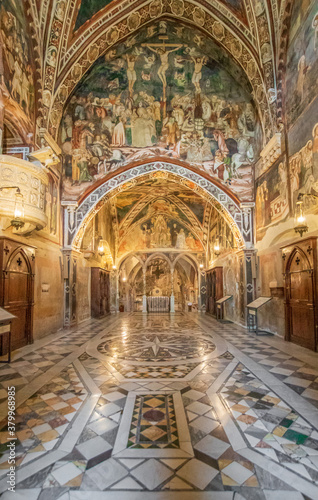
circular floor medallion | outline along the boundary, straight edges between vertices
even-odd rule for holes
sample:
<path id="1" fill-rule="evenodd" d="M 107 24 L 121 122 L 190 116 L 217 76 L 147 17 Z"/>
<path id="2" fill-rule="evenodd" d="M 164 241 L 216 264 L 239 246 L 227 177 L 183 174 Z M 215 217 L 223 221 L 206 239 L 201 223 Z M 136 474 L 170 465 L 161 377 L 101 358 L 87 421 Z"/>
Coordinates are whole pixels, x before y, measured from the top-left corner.
<path id="1" fill-rule="evenodd" d="M 206 356 L 212 353 L 216 348 L 215 344 L 207 337 L 190 335 L 150 334 L 131 335 L 126 338 L 114 337 L 100 343 L 96 348 L 99 352 L 117 360 L 155 362 L 191 360 L 194 358 L 198 358 Z"/>

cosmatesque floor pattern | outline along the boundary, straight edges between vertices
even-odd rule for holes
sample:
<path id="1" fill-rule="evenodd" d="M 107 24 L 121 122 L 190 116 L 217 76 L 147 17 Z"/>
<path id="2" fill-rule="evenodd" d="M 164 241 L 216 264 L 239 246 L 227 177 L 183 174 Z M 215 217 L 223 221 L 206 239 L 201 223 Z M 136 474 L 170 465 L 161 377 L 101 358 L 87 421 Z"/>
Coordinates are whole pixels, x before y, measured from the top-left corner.
<path id="1" fill-rule="evenodd" d="M 13 363 L 0 365 L 0 492 L 3 499 L 11 498 L 37 500 L 215 500 L 305 500 L 318 498 L 318 354 L 285 342 L 277 337 L 257 337 L 238 325 L 220 323 L 208 316 L 195 313 L 156 314 L 125 313 L 85 322 L 78 327 L 52 335 L 13 353 Z M 8 453 L 7 442 L 7 386 L 16 386 L 16 493 L 7 492 Z"/>

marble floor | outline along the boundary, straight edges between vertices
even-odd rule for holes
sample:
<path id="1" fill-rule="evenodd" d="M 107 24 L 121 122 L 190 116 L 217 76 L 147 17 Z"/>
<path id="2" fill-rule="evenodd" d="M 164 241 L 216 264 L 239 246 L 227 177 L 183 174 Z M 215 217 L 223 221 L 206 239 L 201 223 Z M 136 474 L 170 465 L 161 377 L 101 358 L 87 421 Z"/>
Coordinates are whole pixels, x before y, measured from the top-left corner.
<path id="1" fill-rule="evenodd" d="M 214 500 L 295 500 L 318 499 L 318 354 L 288 343 L 275 336 L 256 336 L 233 324 L 221 324 L 207 316 L 194 313 L 158 314 L 124 313 L 86 322 L 78 327 L 49 336 L 14 353 L 13 363 L 0 366 L 0 491 L 2 498 L 40 500 Z M 7 388 L 14 385 L 16 389 L 16 494 L 7 491 L 8 458 L 7 437 Z"/>

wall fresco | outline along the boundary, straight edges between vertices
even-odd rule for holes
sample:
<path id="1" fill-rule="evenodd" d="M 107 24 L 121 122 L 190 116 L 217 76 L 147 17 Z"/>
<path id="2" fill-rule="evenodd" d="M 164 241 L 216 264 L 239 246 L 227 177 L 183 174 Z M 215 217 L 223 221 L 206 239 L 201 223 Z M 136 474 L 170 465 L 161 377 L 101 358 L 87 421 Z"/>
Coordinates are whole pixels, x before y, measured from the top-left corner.
<path id="1" fill-rule="evenodd" d="M 2 0 L 0 11 L 0 27 L 1 39 L 4 47 L 3 56 L 3 61 L 4 83 L 5 87 L 2 91 L 7 99 L 6 106 L 23 124 L 33 129 L 34 112 L 35 108 L 35 92 L 32 55 L 31 52 L 31 41 L 28 32 L 27 23 L 24 12 L 24 7 L 23 2 L 17 2 L 13 0 Z"/>
<path id="2" fill-rule="evenodd" d="M 60 129 L 60 141 L 64 156 L 64 192 L 69 197 L 79 196 L 93 183 L 123 165 L 146 157 L 163 156 L 180 159 L 192 164 L 231 188 L 244 200 L 251 199 L 253 194 L 252 175 L 255 158 L 258 154 L 260 138 L 258 122 L 251 99 L 250 88 L 242 73 L 214 43 L 196 32 L 167 21 L 161 21 L 142 30 L 97 60 L 87 75 L 82 80 L 66 107 Z M 213 54 L 214 59 L 205 55 Z M 220 63 L 223 57 L 224 68 Z"/>
<path id="3" fill-rule="evenodd" d="M 299 193 L 306 193 L 318 195 L 318 122 L 317 118 L 318 102 L 317 98 L 310 110 L 310 117 L 306 115 L 296 123 L 296 125 L 290 133 L 290 140 L 292 140 L 294 135 L 298 135 L 298 142 L 302 142 L 302 147 L 297 144 L 299 148 L 295 153 L 295 147 L 291 151 L 292 154 L 289 159 L 292 206 L 293 210 Z M 318 204 L 316 199 L 304 198 L 304 210 L 316 213 L 318 209 Z M 306 125 L 302 122 L 306 121 Z"/>
<path id="4" fill-rule="evenodd" d="M 112 0 L 92 0 L 88 1 L 83 0 L 80 4 L 78 12 L 76 19 L 74 30 L 79 29 L 85 22 L 90 20 L 96 13 L 104 7 L 110 4 Z"/>
<path id="5" fill-rule="evenodd" d="M 98 246 L 101 239 L 107 242 L 113 261 L 116 257 L 116 232 L 117 227 L 116 218 L 116 211 L 112 205 L 108 202 L 107 202 L 89 223 L 85 231 L 82 242 L 82 249 L 83 251 L 95 253 L 95 258 L 101 260 L 98 255 Z M 110 261 L 108 254 L 106 257 Z"/>
<path id="6" fill-rule="evenodd" d="M 58 175 L 54 172 L 50 171 L 48 175 L 49 175 L 49 183 L 45 195 L 45 213 L 48 219 L 47 225 L 43 230 L 51 235 L 58 237 L 59 235 L 59 227 L 60 205 L 60 179 Z"/>
<path id="7" fill-rule="evenodd" d="M 267 229 L 271 226 L 287 218 L 289 213 L 287 172 L 286 163 L 284 162 L 284 158 L 280 158 L 273 166 L 257 179 L 256 184 L 256 204 L 255 208 L 256 216 L 256 237 L 257 241 L 261 240 L 264 236 Z"/>
<path id="8" fill-rule="evenodd" d="M 126 234 L 119 247 L 119 256 L 127 253 L 133 251 L 151 249 L 163 249 L 167 248 L 199 252 L 203 250 L 202 244 L 196 236 L 178 220 L 170 218 L 160 213 L 153 216 L 151 219 L 145 220 L 142 223 L 135 226 Z"/>
<path id="9" fill-rule="evenodd" d="M 295 2 L 291 23 L 292 28 L 291 35 L 292 36 L 288 50 L 286 79 L 287 93 L 287 113 L 288 125 L 291 126 L 305 109 L 317 95 L 318 67 L 318 7 L 316 2 L 312 2 L 310 9 L 308 11 L 308 1 L 303 0 L 302 2 Z"/>
<path id="10" fill-rule="evenodd" d="M 221 216 L 217 210 L 213 209 L 211 213 L 209 224 L 208 240 L 207 257 L 207 263 L 210 268 L 213 262 L 218 256 L 215 252 L 215 246 L 219 246 L 219 255 L 221 256 L 226 254 L 232 250 L 236 247 L 236 241 L 233 232 L 228 224 L 225 219 Z"/>
<path id="11" fill-rule="evenodd" d="M 82 25 L 88 21 L 103 8 L 110 4 L 113 0 L 94 0 L 86 1 L 82 0 L 78 9 L 78 13 L 76 19 L 74 29 L 75 31 L 79 29 Z M 242 0 L 222 0 L 222 2 L 240 18 L 240 20 L 246 23 L 247 22 L 244 1 Z M 181 3 L 175 2 L 174 9 L 180 8 Z M 160 3 L 158 2 L 157 8 L 159 9 Z"/>

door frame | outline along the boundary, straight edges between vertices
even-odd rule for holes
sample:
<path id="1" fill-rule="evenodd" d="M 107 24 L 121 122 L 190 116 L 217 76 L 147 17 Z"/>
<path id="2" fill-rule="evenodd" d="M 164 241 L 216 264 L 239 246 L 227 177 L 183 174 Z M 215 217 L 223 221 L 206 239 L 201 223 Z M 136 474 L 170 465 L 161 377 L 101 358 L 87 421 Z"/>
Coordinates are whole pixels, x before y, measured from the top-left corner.
<path id="1" fill-rule="evenodd" d="M 27 309 L 26 326 L 26 345 L 33 343 L 33 317 L 34 295 L 34 277 L 33 266 L 30 260 L 28 253 L 22 244 L 17 243 L 17 245 L 8 256 L 8 259 L 2 272 L 3 274 L 3 307 L 16 315 L 15 309 L 19 308 L 18 304 L 12 305 L 7 302 L 7 287 L 10 273 L 21 274 L 27 274 L 27 296 L 25 301 Z M 17 256 L 18 254 L 22 254 L 27 266 L 28 272 L 26 273 L 21 273 L 14 271 L 10 271 L 10 267 L 13 261 Z"/>
<path id="2" fill-rule="evenodd" d="M 314 324 L 313 339 L 313 350 L 317 352 L 317 270 L 317 242 L 316 238 L 309 238 L 298 243 L 283 248 L 284 272 L 284 280 L 285 298 L 284 302 L 285 306 L 285 340 L 299 346 L 291 340 L 292 336 L 291 311 L 290 298 L 290 284 L 291 274 L 290 269 L 296 253 L 299 253 L 304 259 L 308 267 L 304 272 L 308 272 L 310 275 L 310 280 L 312 288 L 313 310 L 313 320 Z"/>

